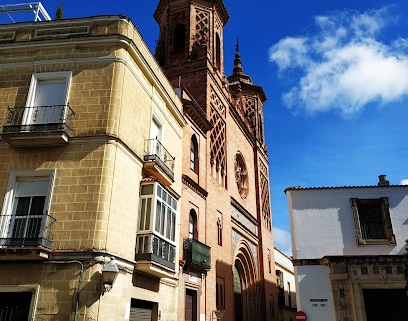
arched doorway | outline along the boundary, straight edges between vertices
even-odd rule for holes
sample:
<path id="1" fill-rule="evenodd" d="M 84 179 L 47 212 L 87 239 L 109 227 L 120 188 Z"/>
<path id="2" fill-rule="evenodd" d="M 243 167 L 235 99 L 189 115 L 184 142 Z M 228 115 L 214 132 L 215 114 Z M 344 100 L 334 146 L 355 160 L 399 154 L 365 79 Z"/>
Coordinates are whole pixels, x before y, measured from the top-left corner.
<path id="1" fill-rule="evenodd" d="M 234 321 L 242 321 L 242 295 L 241 278 L 240 273 L 238 269 L 236 264 L 235 263 L 233 276 L 234 292 Z"/>
<path id="2" fill-rule="evenodd" d="M 259 316 L 260 311 L 259 306 L 260 302 L 258 285 L 257 281 L 258 279 L 255 261 L 249 245 L 245 241 L 241 241 L 237 246 L 236 256 L 234 264 L 233 274 L 234 284 L 234 321 L 252 321 L 259 320 L 260 314 Z"/>

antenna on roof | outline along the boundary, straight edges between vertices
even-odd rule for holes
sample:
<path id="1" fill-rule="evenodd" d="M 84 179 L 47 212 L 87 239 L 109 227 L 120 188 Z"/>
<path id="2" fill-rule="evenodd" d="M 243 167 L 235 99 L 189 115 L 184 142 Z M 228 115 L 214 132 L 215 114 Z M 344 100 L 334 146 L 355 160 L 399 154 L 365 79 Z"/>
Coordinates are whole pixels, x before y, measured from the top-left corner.
<path id="1" fill-rule="evenodd" d="M 7 14 L 10 19 L 14 24 L 16 22 L 11 15 L 13 13 L 21 13 L 32 12 L 34 15 L 34 22 L 46 20 L 52 20 L 51 18 L 41 3 L 42 2 L 31 2 L 27 3 L 13 4 L 8 4 L 0 5 L 0 14 Z M 26 20 L 23 17 L 23 21 Z"/>

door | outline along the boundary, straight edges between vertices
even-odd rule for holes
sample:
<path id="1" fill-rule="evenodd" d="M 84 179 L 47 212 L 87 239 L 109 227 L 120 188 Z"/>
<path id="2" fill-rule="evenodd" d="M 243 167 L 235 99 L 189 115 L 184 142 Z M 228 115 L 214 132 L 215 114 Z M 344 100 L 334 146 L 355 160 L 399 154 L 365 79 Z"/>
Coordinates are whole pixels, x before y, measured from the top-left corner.
<path id="1" fill-rule="evenodd" d="M 197 292 L 193 290 L 187 289 L 186 288 L 185 303 L 185 321 L 197 321 Z"/>
<path id="2" fill-rule="evenodd" d="M 56 80 L 39 80 L 38 83 L 34 101 L 34 107 L 30 124 L 37 124 L 63 123 L 64 118 L 65 104 L 65 97 L 66 95 L 65 90 L 66 88 L 65 79 L 58 79 Z"/>
<path id="3" fill-rule="evenodd" d="M 23 117 L 23 125 L 60 124 L 64 122 L 69 87 L 71 76 L 71 72 L 57 72 L 55 73 L 44 73 L 34 74 L 32 77 L 29 93 L 26 106 Z"/>
<path id="4" fill-rule="evenodd" d="M 151 123 L 150 136 L 150 155 L 155 155 L 161 159 L 163 159 L 163 154 L 161 142 L 162 136 L 162 127 L 160 123 L 159 123 L 157 119 L 153 118 Z"/>
<path id="5" fill-rule="evenodd" d="M 408 297 L 405 289 L 363 289 L 363 293 L 366 316 L 366 321 L 374 321 L 397 320 L 408 320 L 408 312 L 407 308 L 408 302 Z"/>
<path id="6" fill-rule="evenodd" d="M 130 316 L 129 321 L 152 321 L 153 304 L 152 302 L 135 299 L 132 299 L 131 302 Z"/>
<path id="7" fill-rule="evenodd" d="M 16 246 L 31 245 L 38 245 L 38 240 L 41 236 L 42 232 L 42 227 L 45 223 L 45 215 L 44 211 L 48 187 L 48 180 L 41 180 L 39 181 L 18 181 L 16 184 L 16 190 L 13 204 L 12 221 L 10 232 L 11 243 Z"/>

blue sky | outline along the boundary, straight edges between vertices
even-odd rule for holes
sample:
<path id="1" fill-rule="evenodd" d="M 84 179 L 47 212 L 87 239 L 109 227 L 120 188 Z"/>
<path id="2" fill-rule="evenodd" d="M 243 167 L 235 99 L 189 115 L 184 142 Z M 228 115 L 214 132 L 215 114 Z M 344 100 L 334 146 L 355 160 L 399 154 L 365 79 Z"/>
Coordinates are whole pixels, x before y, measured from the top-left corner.
<path id="1" fill-rule="evenodd" d="M 269 153 L 272 208 L 275 246 L 291 256 L 289 216 L 284 188 L 297 185 L 304 187 L 331 186 L 376 185 L 380 174 L 386 174 L 391 184 L 399 184 L 408 178 L 407 159 L 408 111 L 408 1 L 404 0 L 332 0 L 290 0 L 282 1 L 260 0 L 225 0 L 224 3 L 231 17 L 224 28 L 224 47 L 225 71 L 228 77 L 232 72 L 236 40 L 238 36 L 244 70 L 257 85 L 263 86 L 268 98 L 264 106 L 266 133 Z M 152 50 L 158 37 L 158 27 L 152 16 L 159 0 L 131 1 L 84 1 L 70 0 L 63 2 L 64 17 L 68 18 L 104 14 L 124 14 L 131 18 Z M 41 1 L 50 16 L 54 17 L 59 1 Z M 3 3 L 20 3 L 23 1 L 8 1 Z"/>

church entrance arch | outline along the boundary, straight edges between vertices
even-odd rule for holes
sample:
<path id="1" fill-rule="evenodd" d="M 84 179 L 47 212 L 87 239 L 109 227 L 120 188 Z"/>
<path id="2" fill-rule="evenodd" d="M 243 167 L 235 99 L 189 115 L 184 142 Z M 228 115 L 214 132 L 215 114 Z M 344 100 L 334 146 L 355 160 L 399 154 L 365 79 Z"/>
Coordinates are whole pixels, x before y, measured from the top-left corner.
<path id="1" fill-rule="evenodd" d="M 259 308 L 259 292 L 257 280 L 257 269 L 253 255 L 249 246 L 245 241 L 241 241 L 237 246 L 236 256 L 235 256 L 233 273 L 234 285 L 234 321 L 251 321 L 258 320 L 260 311 Z"/>

